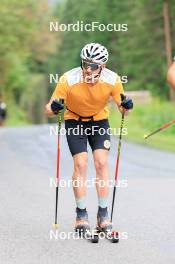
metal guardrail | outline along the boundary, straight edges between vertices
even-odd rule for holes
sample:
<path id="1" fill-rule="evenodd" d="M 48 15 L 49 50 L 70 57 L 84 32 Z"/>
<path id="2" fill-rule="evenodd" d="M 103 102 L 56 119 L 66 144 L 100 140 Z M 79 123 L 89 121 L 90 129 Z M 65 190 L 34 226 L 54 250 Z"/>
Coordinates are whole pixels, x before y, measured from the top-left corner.
<path id="1" fill-rule="evenodd" d="M 132 98 L 135 103 L 150 103 L 152 100 L 152 96 L 150 91 L 146 91 L 140 90 L 142 91 L 127 91 L 126 94 L 127 95 Z"/>
<path id="2" fill-rule="evenodd" d="M 150 91 L 145 91 L 141 90 L 139 91 L 129 91 L 125 92 L 126 95 L 133 99 L 134 103 L 139 104 L 145 103 L 146 104 L 151 102 L 153 98 Z M 116 103 L 112 100 L 112 98 L 111 96 L 110 103 L 112 105 Z"/>

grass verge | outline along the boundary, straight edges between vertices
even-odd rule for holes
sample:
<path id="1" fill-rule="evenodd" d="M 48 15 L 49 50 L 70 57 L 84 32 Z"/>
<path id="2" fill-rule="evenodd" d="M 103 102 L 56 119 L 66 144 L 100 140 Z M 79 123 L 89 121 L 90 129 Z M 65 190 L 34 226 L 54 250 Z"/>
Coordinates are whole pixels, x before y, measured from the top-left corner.
<path id="1" fill-rule="evenodd" d="M 163 102 L 155 98 L 151 103 L 142 105 L 135 105 L 133 111 L 125 119 L 125 127 L 127 127 L 128 135 L 124 137 L 127 140 L 156 148 L 164 150 L 175 151 L 175 124 L 165 130 L 158 133 L 146 140 L 144 139 L 144 135 L 150 133 L 158 128 L 165 123 L 175 119 L 175 105 L 169 102 L 163 101 Z M 111 127 L 120 127 L 121 114 L 119 112 L 115 107 L 110 107 L 111 114 L 109 119 Z"/>

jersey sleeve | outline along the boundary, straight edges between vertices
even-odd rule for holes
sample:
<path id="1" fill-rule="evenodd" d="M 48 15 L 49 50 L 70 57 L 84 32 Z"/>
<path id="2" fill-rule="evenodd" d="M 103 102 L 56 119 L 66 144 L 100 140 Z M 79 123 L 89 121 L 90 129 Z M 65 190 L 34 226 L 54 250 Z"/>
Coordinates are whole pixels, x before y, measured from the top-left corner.
<path id="1" fill-rule="evenodd" d="M 68 85 L 65 75 L 61 76 L 52 95 L 52 98 L 57 99 L 62 99 L 66 100 L 67 97 Z"/>
<path id="2" fill-rule="evenodd" d="M 111 95 L 116 103 L 119 105 L 121 104 L 121 98 L 120 94 L 124 94 L 124 90 L 121 80 L 117 80 L 117 81 L 111 93 Z"/>

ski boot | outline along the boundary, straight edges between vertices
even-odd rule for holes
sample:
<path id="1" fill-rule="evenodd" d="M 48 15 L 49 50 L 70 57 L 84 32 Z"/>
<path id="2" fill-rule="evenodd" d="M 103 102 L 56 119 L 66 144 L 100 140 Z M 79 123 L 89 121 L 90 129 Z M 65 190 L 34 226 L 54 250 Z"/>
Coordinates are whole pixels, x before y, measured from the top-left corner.
<path id="1" fill-rule="evenodd" d="M 104 233 L 106 238 L 112 242 L 113 243 L 118 243 L 119 241 L 119 235 L 117 231 L 113 231 L 112 228 L 112 224 L 109 218 L 108 213 L 107 207 L 105 208 L 103 208 L 99 207 L 97 215 L 97 229 L 99 233 Z"/>
<path id="2" fill-rule="evenodd" d="M 88 215 L 86 209 L 82 209 L 76 208 L 77 217 L 76 218 L 75 231 L 81 234 L 90 231 L 90 227 L 88 219 Z"/>

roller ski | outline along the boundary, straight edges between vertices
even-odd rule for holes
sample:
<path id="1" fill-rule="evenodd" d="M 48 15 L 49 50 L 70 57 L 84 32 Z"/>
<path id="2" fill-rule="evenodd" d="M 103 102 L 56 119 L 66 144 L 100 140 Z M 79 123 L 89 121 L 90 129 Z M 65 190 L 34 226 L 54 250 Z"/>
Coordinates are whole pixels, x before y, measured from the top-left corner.
<path id="1" fill-rule="evenodd" d="M 108 214 L 107 207 L 105 208 L 100 208 L 100 206 L 98 211 L 97 218 L 97 230 L 100 236 L 100 233 L 104 234 L 105 238 L 112 242 L 113 243 L 118 243 L 119 241 L 119 233 L 116 231 L 112 230 L 112 223 L 109 219 Z"/>
<path id="2" fill-rule="evenodd" d="M 76 216 L 75 232 L 78 233 L 78 234 L 80 238 L 84 238 L 93 243 L 97 243 L 99 242 L 99 238 L 98 233 L 96 230 L 90 230 L 90 227 L 88 219 L 88 215 L 86 209 L 82 209 L 76 208 L 77 218 Z"/>

